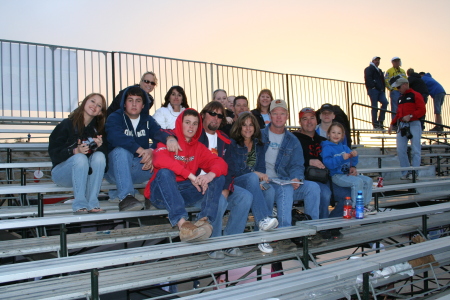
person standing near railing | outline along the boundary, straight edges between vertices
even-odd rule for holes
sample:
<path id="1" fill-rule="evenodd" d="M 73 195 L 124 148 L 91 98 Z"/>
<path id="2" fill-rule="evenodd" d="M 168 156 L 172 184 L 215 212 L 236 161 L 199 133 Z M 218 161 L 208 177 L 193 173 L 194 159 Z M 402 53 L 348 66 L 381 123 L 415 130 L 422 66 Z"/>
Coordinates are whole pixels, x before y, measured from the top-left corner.
<path id="1" fill-rule="evenodd" d="M 441 84 L 431 77 L 431 73 L 420 72 L 419 74 L 427 86 L 429 91 L 430 96 L 433 98 L 434 106 L 435 119 L 435 123 L 442 124 L 442 120 L 441 111 L 446 92 L 445 91 Z M 437 125 L 429 131 L 443 131 L 443 127 L 441 125 Z"/>
<path id="2" fill-rule="evenodd" d="M 384 129 L 383 123 L 385 119 L 385 109 L 387 109 L 388 102 L 385 93 L 385 84 L 382 71 L 379 67 L 380 61 L 380 57 L 374 56 L 370 64 L 364 71 L 364 76 L 365 84 L 369 97 L 371 101 L 372 109 L 371 113 L 372 115 L 372 124 L 374 129 Z M 381 102 L 381 109 L 378 115 L 378 102 Z"/>
<path id="3" fill-rule="evenodd" d="M 388 133 L 391 134 L 396 124 L 398 128 L 397 137 L 397 153 L 401 168 L 411 166 L 416 167 L 420 166 L 421 156 L 421 143 L 422 127 L 420 122 L 420 118 L 425 115 L 426 111 L 425 104 L 422 95 L 409 87 L 409 83 L 407 79 L 401 77 L 391 84 L 392 86 L 399 89 L 398 90 L 401 94 L 399 101 L 398 112 L 392 121 Z M 407 171 L 403 171 L 401 179 L 404 180 L 411 179 L 412 172 Z M 408 140 L 411 140 L 411 165 L 409 161 L 407 151 Z"/>
<path id="4" fill-rule="evenodd" d="M 407 79 L 406 73 L 401 67 L 400 69 L 401 63 L 401 59 L 398 57 L 393 57 L 391 60 L 393 67 L 387 70 L 385 74 L 385 83 L 390 92 L 391 108 L 392 113 L 393 111 L 392 119 L 394 119 L 397 111 L 399 96 L 400 98 L 400 93 L 397 88 L 393 87 L 390 83 L 390 81 L 393 77 L 398 76 L 402 77 L 406 79 Z"/>
<path id="5" fill-rule="evenodd" d="M 154 103 L 154 99 L 150 93 L 154 90 L 154 87 L 158 84 L 158 80 L 154 72 L 150 71 L 144 73 L 141 78 L 140 83 L 132 86 L 139 86 L 143 91 L 147 93 L 149 103 L 148 108 L 150 110 Z M 123 96 L 124 91 L 131 87 L 131 85 L 119 92 L 110 105 L 107 110 L 106 117 L 107 117 L 112 113 L 117 110 L 121 108 L 120 104 Z"/>

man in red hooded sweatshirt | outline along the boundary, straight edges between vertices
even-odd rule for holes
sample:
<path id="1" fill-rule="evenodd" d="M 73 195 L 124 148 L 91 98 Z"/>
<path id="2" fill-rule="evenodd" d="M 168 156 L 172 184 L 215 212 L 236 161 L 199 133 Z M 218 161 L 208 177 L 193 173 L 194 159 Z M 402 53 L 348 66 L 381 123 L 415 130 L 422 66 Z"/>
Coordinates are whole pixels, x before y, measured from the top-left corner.
<path id="1" fill-rule="evenodd" d="M 426 112 L 425 103 L 422 95 L 410 88 L 408 80 L 402 77 L 398 77 L 390 86 L 397 88 L 401 95 L 399 99 L 397 113 L 391 123 L 388 133 L 390 134 L 396 125 L 398 126 L 397 139 L 397 153 L 401 167 L 408 167 L 412 165 L 414 168 L 420 166 L 421 156 L 421 146 L 420 142 L 422 133 L 422 128 L 420 118 L 425 115 Z M 408 171 L 403 171 L 400 179 L 405 180 L 411 179 L 412 173 Z M 410 164 L 407 153 L 408 140 L 411 140 L 411 165 Z"/>
<path id="2" fill-rule="evenodd" d="M 177 225 L 180 231 L 180 239 L 187 242 L 203 240 L 211 236 L 212 228 L 210 224 L 214 221 L 217 214 L 218 206 L 225 180 L 223 176 L 227 174 L 228 166 L 223 159 L 214 154 L 198 140 L 202 132 L 202 121 L 198 112 L 193 109 L 186 109 L 177 117 L 175 131 L 181 150 L 177 153 L 169 152 L 164 144 L 159 143 L 157 148 L 153 153 L 153 163 L 155 170 L 145 190 L 145 195 L 155 207 L 169 210 L 168 218 L 173 227 Z M 188 221 L 188 214 L 185 207 L 193 206 L 201 200 L 201 210 L 198 216 L 198 221 L 194 224 Z M 204 175 L 194 176 L 199 168 L 208 173 Z"/>

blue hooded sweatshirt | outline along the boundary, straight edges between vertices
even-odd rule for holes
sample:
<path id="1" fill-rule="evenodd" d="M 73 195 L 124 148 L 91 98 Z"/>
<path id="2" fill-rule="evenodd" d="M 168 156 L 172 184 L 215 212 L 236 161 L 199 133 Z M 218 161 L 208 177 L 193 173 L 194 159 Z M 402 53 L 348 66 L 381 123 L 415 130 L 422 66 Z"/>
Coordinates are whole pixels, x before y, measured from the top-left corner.
<path id="1" fill-rule="evenodd" d="M 332 176 L 336 174 L 348 174 L 351 167 L 356 167 L 358 160 L 358 156 L 354 157 L 344 160 L 342 155 L 345 153 L 350 153 L 351 149 L 346 145 L 341 142 L 337 144 L 327 140 L 321 143 L 322 147 L 321 155 L 323 160 L 323 164 L 330 170 L 330 175 Z"/>
<path id="2" fill-rule="evenodd" d="M 436 94 L 445 93 L 445 91 L 441 84 L 438 82 L 433 78 L 432 77 L 430 73 L 426 73 L 422 78 L 422 79 L 425 83 L 429 91 L 430 96 L 434 98 Z"/>
<path id="3" fill-rule="evenodd" d="M 140 119 L 135 131 L 131 122 L 130 118 L 126 115 L 124 105 L 127 93 L 131 86 L 125 90 L 120 104 L 120 108 L 111 114 L 107 119 L 105 127 L 108 143 L 108 152 L 119 146 L 133 153 L 135 157 L 139 156 L 135 151 L 140 147 L 147 149 L 149 148 L 149 139 L 153 139 L 154 145 L 158 142 L 165 142 L 167 137 L 169 134 L 162 131 L 160 127 L 154 119 L 149 114 L 149 103 L 147 94 L 143 92 L 145 99 L 143 99 L 145 104 L 144 107 L 140 113 Z"/>

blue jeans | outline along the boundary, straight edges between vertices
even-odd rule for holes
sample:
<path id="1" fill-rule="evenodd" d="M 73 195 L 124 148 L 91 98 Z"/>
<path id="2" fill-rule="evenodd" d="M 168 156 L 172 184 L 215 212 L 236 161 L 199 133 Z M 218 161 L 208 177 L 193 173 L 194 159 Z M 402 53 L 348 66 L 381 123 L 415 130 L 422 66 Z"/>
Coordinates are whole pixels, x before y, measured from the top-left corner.
<path id="1" fill-rule="evenodd" d="M 433 97 L 434 109 L 434 114 L 441 114 L 441 110 L 445 97 L 446 94 L 444 93 L 438 93 Z"/>
<path id="2" fill-rule="evenodd" d="M 95 152 L 89 157 L 80 153 L 72 156 L 65 161 L 55 166 L 51 171 L 52 179 L 57 185 L 68 187 L 73 187 L 74 193 L 74 201 L 72 205 L 73 212 L 83 208 L 90 210 L 95 208 L 99 208 L 98 196 L 102 182 L 105 173 L 106 161 L 105 155 L 101 152 Z M 91 168 L 92 172 L 89 176 L 89 168 Z"/>
<path id="3" fill-rule="evenodd" d="M 351 190 L 350 188 L 337 186 L 336 184 L 332 183 L 333 187 L 333 192 L 335 203 L 335 205 L 334 209 L 330 212 L 329 216 L 330 218 L 337 217 L 343 217 L 343 210 L 345 197 L 351 197 Z"/>
<path id="4" fill-rule="evenodd" d="M 140 163 L 141 159 L 140 157 L 134 157 L 134 154 L 125 149 L 120 147 L 116 147 L 109 153 L 108 158 L 109 158 L 108 163 L 109 169 L 105 176 L 106 179 L 111 183 L 117 185 L 117 190 L 110 190 L 110 198 L 114 199 L 116 195 L 121 201 L 128 195 L 134 195 L 135 192 L 133 184 L 142 183 L 150 179 L 152 173 L 148 170 L 142 170 L 143 164 Z"/>
<path id="5" fill-rule="evenodd" d="M 329 210 L 328 210 L 330 203 L 331 195 L 331 191 L 329 187 L 329 183 L 325 184 L 320 182 L 314 182 L 319 185 L 320 191 L 320 196 L 319 215 L 319 219 L 329 218 Z"/>
<path id="6" fill-rule="evenodd" d="M 378 102 L 382 103 L 381 104 L 381 109 L 387 109 L 388 102 L 386 98 L 385 93 L 384 91 L 380 91 L 376 89 L 371 89 L 367 91 L 371 101 L 371 106 L 373 107 L 371 111 L 372 117 L 372 124 L 375 125 L 380 124 L 380 125 L 384 122 L 385 118 L 385 111 L 381 110 L 379 113 L 379 117 L 377 119 L 378 113 Z"/>
<path id="7" fill-rule="evenodd" d="M 372 196 L 372 192 L 373 182 L 371 178 L 363 175 L 359 175 L 355 176 L 343 174 L 336 174 L 332 176 L 332 181 L 337 185 L 343 187 L 351 187 L 351 192 L 353 204 L 354 207 L 356 203 L 356 199 L 358 191 L 363 191 L 364 206 L 370 203 Z"/>
<path id="8" fill-rule="evenodd" d="M 272 209 L 269 209 L 269 207 L 265 201 L 265 197 L 261 188 L 259 178 L 257 174 L 252 172 L 240 176 L 234 179 L 235 186 L 239 186 L 245 189 L 251 193 L 253 197 L 253 200 L 251 205 L 251 209 L 253 213 L 255 220 L 255 230 L 258 231 L 258 225 L 259 221 L 263 220 L 263 219 L 272 215 Z"/>
<path id="9" fill-rule="evenodd" d="M 410 164 L 407 153 L 408 140 L 405 135 L 403 138 L 400 131 L 397 134 L 397 153 L 401 168 L 402 167 L 407 167 L 412 166 L 416 167 L 420 166 L 421 154 L 421 146 L 420 141 L 421 139 L 422 129 L 420 121 L 413 121 L 409 123 L 410 131 L 413 136 L 411 140 L 411 152 L 412 164 Z M 402 171 L 402 175 L 406 175 L 408 171 Z M 401 126 L 406 123 L 401 123 L 400 127 Z"/>
<path id="10" fill-rule="evenodd" d="M 299 188 L 295 190 L 291 184 L 287 185 L 279 185 L 275 183 L 270 183 L 272 188 L 266 191 L 274 190 L 276 197 L 271 199 L 265 195 L 265 198 L 270 208 L 274 206 L 274 201 L 277 205 L 277 211 L 278 213 L 277 218 L 279 222 L 279 228 L 291 226 L 292 220 L 292 208 L 294 200 L 304 200 L 305 213 L 310 215 L 312 219 L 319 219 L 320 195 L 320 189 L 317 183 L 305 180 L 303 184 Z"/>
<path id="11" fill-rule="evenodd" d="M 206 216 L 212 225 L 216 219 L 222 189 L 225 183 L 224 176 L 217 177 L 210 182 L 204 195 L 188 180 L 177 182 L 174 172 L 168 169 L 160 169 L 152 182 L 150 187 L 151 193 L 150 200 L 154 206 L 160 209 L 167 209 L 169 220 L 172 226 L 176 226 L 179 220 L 183 218 L 188 221 L 188 214 L 185 207 L 196 206 L 197 202 L 201 201 L 201 210 L 198 216 L 198 220 Z"/>
<path id="12" fill-rule="evenodd" d="M 250 192 L 240 187 L 235 185 L 234 188 L 234 192 L 229 195 L 227 199 L 222 195 L 221 195 L 218 206 L 217 215 L 215 220 L 212 224 L 213 228 L 213 232 L 211 236 L 212 237 L 222 236 L 222 221 L 226 210 L 230 210 L 230 213 L 228 221 L 223 233 L 223 235 L 229 235 L 242 233 L 244 232 L 248 217 L 248 214 L 253 201 L 253 197 Z"/>
<path id="13" fill-rule="evenodd" d="M 398 100 L 401 95 L 401 93 L 397 90 L 394 90 L 390 91 L 391 109 L 392 113 L 393 111 L 392 118 L 393 119 L 394 119 L 397 111 L 398 104 Z"/>

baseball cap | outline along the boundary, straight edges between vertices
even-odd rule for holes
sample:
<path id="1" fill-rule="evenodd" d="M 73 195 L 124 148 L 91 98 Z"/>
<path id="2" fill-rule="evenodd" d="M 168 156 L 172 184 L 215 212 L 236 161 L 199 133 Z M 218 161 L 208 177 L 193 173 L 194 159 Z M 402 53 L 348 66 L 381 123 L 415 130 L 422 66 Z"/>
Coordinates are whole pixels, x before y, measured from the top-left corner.
<path id="1" fill-rule="evenodd" d="M 382 59 L 378 56 L 375 56 L 370 60 L 373 61 L 378 58 L 378 59 Z"/>
<path id="2" fill-rule="evenodd" d="M 402 77 L 400 77 L 394 81 L 391 85 L 392 87 L 397 88 L 401 86 L 401 85 L 405 83 L 409 83 L 407 79 Z"/>
<path id="3" fill-rule="evenodd" d="M 299 113 L 299 118 L 301 119 L 305 114 L 310 113 L 315 115 L 315 111 L 314 109 L 309 107 L 306 107 L 302 109 Z"/>
<path id="4" fill-rule="evenodd" d="M 325 104 L 323 104 L 320 109 L 319 112 L 320 113 L 321 113 L 325 111 L 330 111 L 334 113 L 333 107 L 334 106 L 328 103 Z"/>
<path id="5" fill-rule="evenodd" d="M 402 60 L 398 57 L 396 56 L 392 58 L 391 61 L 398 60 Z"/>
<path id="6" fill-rule="evenodd" d="M 287 105 L 285 101 L 280 99 L 276 99 L 278 100 L 273 100 L 270 105 L 270 113 L 274 108 L 278 107 L 281 107 L 287 110 Z"/>

